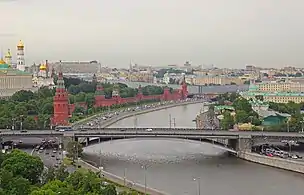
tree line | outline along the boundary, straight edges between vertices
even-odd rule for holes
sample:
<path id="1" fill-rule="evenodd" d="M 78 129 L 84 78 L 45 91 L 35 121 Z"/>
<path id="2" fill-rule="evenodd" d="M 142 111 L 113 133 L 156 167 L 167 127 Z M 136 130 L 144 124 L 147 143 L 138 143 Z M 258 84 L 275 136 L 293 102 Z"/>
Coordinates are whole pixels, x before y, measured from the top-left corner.
<path id="1" fill-rule="evenodd" d="M 236 93 L 226 93 L 218 96 L 217 101 L 218 99 L 218 105 L 222 105 L 232 101 L 232 105 L 236 111 L 234 116 L 231 115 L 231 111 L 223 111 L 223 118 L 220 122 L 221 128 L 227 130 L 232 129 L 235 124 L 244 123 L 250 123 L 256 126 L 260 126 L 263 119 L 259 117 L 257 113 L 253 110 L 251 105 L 249 101 L 243 98 Z M 268 102 L 270 110 L 276 111 L 280 113 L 286 113 L 291 115 L 291 117 L 286 119 L 282 124 L 264 127 L 264 130 L 275 131 L 285 131 L 298 132 L 304 128 L 304 112 L 303 114 L 304 106 L 304 102 L 300 103 L 289 102 L 287 103 L 282 103 Z M 255 99 L 263 101 L 263 97 L 256 96 Z M 211 111 L 212 114 L 215 111 Z"/>
<path id="2" fill-rule="evenodd" d="M 50 89 L 47 87 L 42 87 L 35 92 L 23 90 L 16 92 L 9 99 L 0 99 L 0 129 L 11 129 L 18 130 L 22 128 L 30 130 L 35 129 L 50 129 L 50 119 L 53 114 L 53 97 L 55 94 L 55 89 Z M 65 86 L 68 90 L 69 94 L 69 103 L 77 105 L 70 122 L 74 122 L 89 115 L 109 109 L 110 108 L 94 108 L 94 97 L 97 83 L 89 82 L 75 78 L 64 78 L 65 82 Z M 124 84 L 118 84 L 121 97 L 135 97 L 139 90 L 131 88 Z M 142 88 L 143 95 L 158 95 L 163 93 L 163 87 L 155 86 L 146 86 Z M 106 98 L 111 98 L 114 85 L 109 83 L 102 83 L 105 93 Z M 84 101 L 87 105 L 88 109 L 84 109 L 77 104 Z M 129 105 L 113 105 L 111 109 L 115 109 L 122 106 L 131 106 Z"/>
<path id="3" fill-rule="evenodd" d="M 88 171 L 79 169 L 70 174 L 63 165 L 57 169 L 51 168 L 46 170 L 40 158 L 36 156 L 32 156 L 19 150 L 14 150 L 8 154 L 0 153 L 0 195 L 56 195 L 60 194 L 65 195 L 117 195 L 116 186 L 108 182 L 98 174 Z M 121 191 L 119 195 L 134 195 L 139 193 L 132 191 Z"/>

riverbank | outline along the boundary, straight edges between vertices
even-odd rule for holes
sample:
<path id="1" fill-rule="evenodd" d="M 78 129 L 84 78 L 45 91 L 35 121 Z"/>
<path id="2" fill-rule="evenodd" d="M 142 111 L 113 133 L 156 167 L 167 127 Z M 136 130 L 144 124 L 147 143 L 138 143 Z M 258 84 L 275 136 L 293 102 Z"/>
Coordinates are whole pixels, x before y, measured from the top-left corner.
<path id="1" fill-rule="evenodd" d="M 123 113 L 114 117 L 109 119 L 99 126 L 100 128 L 104 128 L 109 126 L 121 120 L 134 116 L 157 111 L 170 108 L 192 104 L 202 103 L 206 101 L 202 99 L 198 99 L 194 100 L 182 101 L 164 104 L 160 106 L 155 107 L 142 110 L 127 112 L 128 113 Z M 90 121 L 102 116 L 103 113 L 99 113 L 99 114 L 94 115 L 77 122 L 72 125 L 74 126 L 80 125 L 82 124 Z"/>
<path id="2" fill-rule="evenodd" d="M 100 127 L 102 128 L 107 127 L 123 119 L 151 112 L 159 111 L 160 110 L 165 109 L 192 104 L 195 104 L 204 102 L 203 98 L 196 100 L 192 100 L 180 102 L 177 102 L 170 104 L 163 105 L 161 106 L 138 111 L 125 113 L 112 118 L 103 123 Z M 88 162 L 87 163 L 87 159 L 80 159 L 79 162 L 82 167 L 91 170 L 95 172 L 97 172 L 101 171 L 101 174 L 107 179 L 119 185 L 128 187 L 129 188 L 133 189 L 142 193 L 145 193 L 145 186 L 141 185 L 141 184 L 130 181 L 120 177 L 114 174 L 107 172 L 103 170 L 99 170 L 96 166 L 94 166 Z M 152 188 L 146 187 L 146 192 L 147 194 L 156 195 L 166 195 L 165 193 Z M 85 120 L 85 123 L 86 122 L 100 116 L 100 114 L 90 118 L 89 120 Z"/>
<path id="3" fill-rule="evenodd" d="M 146 187 L 145 186 L 131 181 L 113 174 L 105 171 L 101 169 L 101 170 L 94 166 L 83 160 L 79 160 L 78 162 L 81 167 L 92 171 L 96 173 L 100 172 L 100 175 L 101 173 L 103 177 L 119 186 L 129 188 L 144 194 L 157 195 L 168 195 L 165 193 L 152 188 Z"/>
<path id="4" fill-rule="evenodd" d="M 302 161 L 298 161 L 287 159 L 280 158 L 274 157 L 270 157 L 263 155 L 258 154 L 250 152 L 243 152 L 238 154 L 238 158 L 248 161 L 272 167 L 286 170 L 299 173 L 304 174 L 304 162 Z"/>

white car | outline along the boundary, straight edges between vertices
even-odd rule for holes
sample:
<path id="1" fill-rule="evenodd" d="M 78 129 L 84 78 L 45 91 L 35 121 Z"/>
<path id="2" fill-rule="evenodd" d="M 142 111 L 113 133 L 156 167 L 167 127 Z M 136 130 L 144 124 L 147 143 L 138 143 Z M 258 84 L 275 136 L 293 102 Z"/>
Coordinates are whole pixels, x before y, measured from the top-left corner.
<path id="1" fill-rule="evenodd" d="M 146 131 L 151 132 L 152 130 L 153 129 L 150 128 L 146 129 Z"/>

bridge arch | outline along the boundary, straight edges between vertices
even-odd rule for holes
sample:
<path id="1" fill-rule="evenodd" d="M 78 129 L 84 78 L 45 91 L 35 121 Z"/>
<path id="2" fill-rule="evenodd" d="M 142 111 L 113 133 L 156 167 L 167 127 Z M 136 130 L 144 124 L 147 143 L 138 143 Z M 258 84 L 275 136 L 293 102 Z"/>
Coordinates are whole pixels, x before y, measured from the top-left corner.
<path id="1" fill-rule="evenodd" d="M 189 140 L 196 141 L 200 142 L 209 143 L 213 145 L 215 147 L 229 152 L 234 154 L 238 153 L 233 148 L 229 147 L 228 142 L 228 140 L 223 139 L 219 138 L 211 139 L 199 137 L 186 137 L 188 136 L 180 137 L 175 137 L 177 138 L 162 136 L 121 136 L 119 137 L 115 137 L 97 138 L 99 137 L 91 138 L 79 138 L 77 139 L 76 137 L 76 141 L 78 141 L 82 143 L 85 146 L 91 145 L 114 140 L 129 139 L 166 139 L 171 140 L 169 139 Z"/>

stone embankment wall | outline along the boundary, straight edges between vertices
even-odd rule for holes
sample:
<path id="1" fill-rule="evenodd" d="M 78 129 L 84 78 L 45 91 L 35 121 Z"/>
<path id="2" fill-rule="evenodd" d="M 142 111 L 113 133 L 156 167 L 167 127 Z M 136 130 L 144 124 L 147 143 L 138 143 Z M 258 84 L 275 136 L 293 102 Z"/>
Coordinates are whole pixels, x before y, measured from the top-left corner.
<path id="1" fill-rule="evenodd" d="M 304 162 L 295 160 L 286 159 L 274 157 L 270 157 L 263 155 L 258 154 L 249 152 L 242 152 L 244 153 L 239 153 L 238 156 L 240 158 L 248 161 L 253 162 L 260 164 L 269 166 L 282 169 L 300 173 L 304 174 Z"/>
<path id="2" fill-rule="evenodd" d="M 142 184 L 133 183 L 133 182 L 110 173 L 103 170 L 100 171 L 98 168 L 82 160 L 79 160 L 78 162 L 82 167 L 90 170 L 94 172 L 101 172 L 102 176 L 109 180 L 123 186 L 125 185 L 128 187 L 143 193 L 145 192 L 145 186 L 141 185 Z M 147 186 L 146 191 L 146 193 L 152 195 L 167 195 L 163 192 L 161 192 L 155 189 L 149 188 Z"/>
<path id="3" fill-rule="evenodd" d="M 186 105 L 200 103 L 204 102 L 206 100 L 200 99 L 199 100 L 195 100 L 189 101 L 180 102 L 164 105 L 156 107 L 138 111 L 125 113 L 122 114 L 107 120 L 100 126 L 102 128 L 107 127 L 117 122 L 126 118 L 147 113 L 156 111 L 169 108 Z M 100 114 L 93 116 L 78 122 L 72 125 L 79 125 L 83 123 L 87 122 L 94 119 L 95 118 L 103 116 L 101 115 L 103 114 Z"/>

